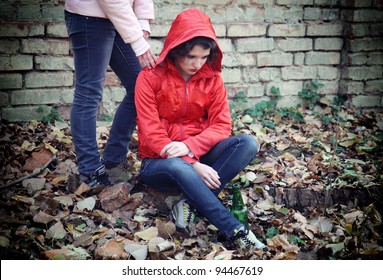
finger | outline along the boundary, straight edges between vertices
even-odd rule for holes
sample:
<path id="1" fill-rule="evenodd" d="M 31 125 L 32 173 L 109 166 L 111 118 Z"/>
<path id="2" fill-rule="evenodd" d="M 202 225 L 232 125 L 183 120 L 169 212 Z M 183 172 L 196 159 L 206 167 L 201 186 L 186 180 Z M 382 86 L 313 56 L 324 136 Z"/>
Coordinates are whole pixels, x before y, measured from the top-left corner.
<path id="1" fill-rule="evenodd" d="M 211 181 L 209 182 L 207 182 L 207 184 L 208 188 L 214 190 L 214 189 L 218 189 L 220 187 L 218 185 Z"/>
<path id="2" fill-rule="evenodd" d="M 214 178 L 217 178 L 217 181 L 220 177 L 217 171 L 212 168 L 212 176 L 213 174 Z"/>
<path id="3" fill-rule="evenodd" d="M 203 179 L 203 180 L 207 186 L 211 189 L 215 189 L 219 188 L 220 184 L 219 180 L 218 183 L 216 182 L 214 178 L 208 175 Z"/>
<path id="4" fill-rule="evenodd" d="M 220 182 L 218 174 L 215 173 L 217 172 L 214 172 L 210 174 L 209 179 L 208 179 L 211 184 L 212 185 L 217 188 L 219 188 L 221 184 L 221 182 Z"/>
<path id="5" fill-rule="evenodd" d="M 155 54 L 151 51 L 153 50 L 149 50 L 149 52 L 147 54 L 148 61 L 152 67 L 155 67 L 156 62 L 157 58 Z"/>
<path id="6" fill-rule="evenodd" d="M 221 186 L 221 182 L 218 180 L 216 180 L 212 179 L 212 184 L 215 188 L 219 188 Z"/>
<path id="7" fill-rule="evenodd" d="M 163 154 L 166 154 L 168 149 L 169 144 L 165 146 L 164 147 L 161 151 L 160 154 L 160 156 L 163 156 Z"/>
<path id="8" fill-rule="evenodd" d="M 155 64 L 154 60 L 150 57 L 148 58 L 146 58 L 146 64 L 150 70 L 151 69 L 154 68 Z"/>
<path id="9" fill-rule="evenodd" d="M 138 57 L 139 63 L 141 66 L 142 67 L 146 66 L 145 65 L 145 64 L 144 60 L 142 56 L 140 56 Z"/>

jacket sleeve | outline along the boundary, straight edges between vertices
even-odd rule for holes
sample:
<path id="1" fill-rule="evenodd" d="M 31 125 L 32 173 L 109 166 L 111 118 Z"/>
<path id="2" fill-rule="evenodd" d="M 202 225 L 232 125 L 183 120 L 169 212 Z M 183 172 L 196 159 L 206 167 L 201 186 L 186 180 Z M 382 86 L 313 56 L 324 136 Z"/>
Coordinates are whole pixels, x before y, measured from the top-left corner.
<path id="1" fill-rule="evenodd" d="M 152 150 L 154 152 L 159 155 L 164 146 L 172 142 L 165 128 L 162 124 L 159 116 L 157 102 L 155 98 L 155 92 L 152 86 L 149 71 L 145 69 L 140 72 L 136 82 L 135 97 L 135 102 L 137 114 L 137 120 L 139 137 L 139 141 L 145 142 Z"/>
<path id="2" fill-rule="evenodd" d="M 151 0 L 134 0 L 133 5 L 133 9 L 136 16 L 139 20 L 142 19 L 148 20 L 150 21 L 154 20 L 154 8 L 153 1 Z"/>
<path id="3" fill-rule="evenodd" d="M 134 0 L 133 5 L 133 10 L 137 18 L 142 29 L 148 31 L 149 33 L 151 32 L 149 23 L 154 20 L 154 6 L 152 0 Z"/>
<path id="4" fill-rule="evenodd" d="M 231 119 L 230 110 L 228 102 L 228 98 L 227 93 L 222 80 L 221 76 L 217 76 L 215 83 L 214 81 L 215 86 L 210 96 L 212 102 L 208 110 L 208 125 L 206 129 L 199 134 L 188 138 L 184 142 L 190 149 L 194 155 L 197 160 L 203 155 L 207 153 L 212 147 L 222 140 L 230 136 L 232 127 L 231 126 Z"/>
<path id="5" fill-rule="evenodd" d="M 130 2 L 125 0 L 97 0 L 100 6 L 106 15 L 111 21 L 118 32 L 121 36 L 125 43 L 131 43 L 132 47 L 135 52 L 137 56 L 141 55 L 147 51 L 150 47 L 147 41 L 144 39 L 142 30 L 136 15 L 135 14 L 132 7 L 130 6 Z"/>

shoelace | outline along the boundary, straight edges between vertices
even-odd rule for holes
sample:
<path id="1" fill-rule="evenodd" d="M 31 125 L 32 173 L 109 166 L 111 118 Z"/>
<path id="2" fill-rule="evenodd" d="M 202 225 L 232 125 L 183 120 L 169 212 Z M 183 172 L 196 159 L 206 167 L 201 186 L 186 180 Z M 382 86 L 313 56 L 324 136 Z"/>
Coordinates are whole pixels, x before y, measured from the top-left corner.
<path id="1" fill-rule="evenodd" d="M 192 216 L 192 212 L 190 211 L 190 207 L 185 203 L 183 206 L 184 217 L 186 222 L 189 223 L 191 220 Z M 186 213 L 186 218 L 185 216 Z"/>
<path id="2" fill-rule="evenodd" d="M 255 245 L 253 246 L 257 245 L 251 241 L 251 240 L 246 237 L 248 236 L 244 236 L 239 238 L 248 246 Z"/>

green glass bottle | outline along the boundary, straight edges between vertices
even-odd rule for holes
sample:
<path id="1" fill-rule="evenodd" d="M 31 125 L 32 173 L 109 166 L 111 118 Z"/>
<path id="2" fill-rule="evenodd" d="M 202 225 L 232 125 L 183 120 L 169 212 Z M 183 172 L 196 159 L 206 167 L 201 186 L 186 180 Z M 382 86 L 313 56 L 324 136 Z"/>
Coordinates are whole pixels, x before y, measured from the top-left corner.
<path id="1" fill-rule="evenodd" d="M 248 228 L 249 227 L 248 222 L 248 210 L 243 200 L 240 189 L 240 183 L 236 183 L 232 185 L 233 191 L 233 196 L 231 209 L 230 211 L 233 215 L 235 217 L 246 227 Z"/>

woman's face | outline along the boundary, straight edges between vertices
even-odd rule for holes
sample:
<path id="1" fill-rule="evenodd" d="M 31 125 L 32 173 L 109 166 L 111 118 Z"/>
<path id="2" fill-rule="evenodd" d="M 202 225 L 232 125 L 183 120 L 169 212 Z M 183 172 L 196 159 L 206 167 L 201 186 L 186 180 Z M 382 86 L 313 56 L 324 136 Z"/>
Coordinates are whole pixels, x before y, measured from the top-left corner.
<path id="1" fill-rule="evenodd" d="M 206 49 L 199 45 L 195 45 L 191 51 L 184 57 L 182 58 L 176 59 L 175 64 L 176 67 L 186 82 L 189 81 L 192 76 L 201 69 L 201 68 L 206 62 L 210 53 L 210 48 Z"/>

